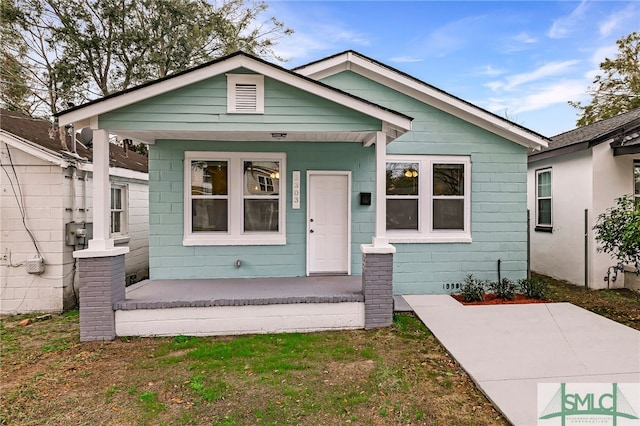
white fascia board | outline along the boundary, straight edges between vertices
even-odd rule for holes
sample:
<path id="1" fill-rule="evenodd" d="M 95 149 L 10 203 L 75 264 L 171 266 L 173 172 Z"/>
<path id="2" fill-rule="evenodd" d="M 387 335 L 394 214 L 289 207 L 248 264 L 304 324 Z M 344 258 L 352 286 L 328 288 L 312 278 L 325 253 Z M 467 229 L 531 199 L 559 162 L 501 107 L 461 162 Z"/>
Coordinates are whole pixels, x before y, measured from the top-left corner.
<path id="1" fill-rule="evenodd" d="M 51 163 L 60 167 L 65 168 L 69 166 L 69 163 L 63 159 L 61 155 L 55 153 L 55 152 L 41 146 L 28 141 L 4 130 L 0 130 L 0 141 L 6 144 L 44 161 Z"/>
<path id="2" fill-rule="evenodd" d="M 116 177 L 133 180 L 148 182 L 149 178 L 147 173 L 140 172 L 122 168 L 114 167 L 109 167 L 109 173 L 110 177 Z M 77 167 L 82 171 L 93 173 L 93 163 L 87 163 Z"/>
<path id="3" fill-rule="evenodd" d="M 530 133 L 523 129 L 445 93 L 418 82 L 389 68 L 383 67 L 350 52 L 298 69 L 297 72 L 308 77 L 321 79 L 342 71 L 349 70 L 448 113 L 493 133 L 506 138 L 514 142 L 527 147 L 537 149 L 548 146 L 548 142 L 543 138 Z M 349 61 L 350 65 L 340 65 L 340 61 Z"/>
<path id="4" fill-rule="evenodd" d="M 122 94 L 70 112 L 61 114 L 58 118 L 60 126 L 76 123 L 84 122 L 107 112 L 204 80 L 240 68 L 245 68 L 268 77 L 285 83 L 323 98 L 337 103 L 398 127 L 407 131 L 411 129 L 411 119 L 343 93 L 336 91 L 282 70 L 245 56 L 239 55 L 203 68 L 194 70 L 177 77 L 169 79 Z"/>

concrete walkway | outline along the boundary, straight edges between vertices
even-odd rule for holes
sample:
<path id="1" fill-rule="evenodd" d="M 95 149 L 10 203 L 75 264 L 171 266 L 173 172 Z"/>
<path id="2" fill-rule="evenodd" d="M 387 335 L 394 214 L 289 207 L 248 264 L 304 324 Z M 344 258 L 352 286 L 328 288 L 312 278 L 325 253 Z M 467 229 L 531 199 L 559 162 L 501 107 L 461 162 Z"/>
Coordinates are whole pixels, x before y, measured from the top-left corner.
<path id="1" fill-rule="evenodd" d="M 534 426 L 538 424 L 537 383 L 640 383 L 640 332 L 568 303 L 479 306 L 463 306 L 448 295 L 408 295 L 403 297 L 423 322 L 467 372 L 487 396 L 513 425 Z"/>

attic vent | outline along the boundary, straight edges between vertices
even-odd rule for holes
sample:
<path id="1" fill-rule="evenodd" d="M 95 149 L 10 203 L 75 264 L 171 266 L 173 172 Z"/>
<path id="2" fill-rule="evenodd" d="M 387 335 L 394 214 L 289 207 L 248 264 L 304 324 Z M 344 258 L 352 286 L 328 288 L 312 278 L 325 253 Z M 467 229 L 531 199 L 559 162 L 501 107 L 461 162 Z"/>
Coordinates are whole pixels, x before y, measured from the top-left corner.
<path id="1" fill-rule="evenodd" d="M 228 113 L 264 113 L 264 77 L 261 75 L 247 74 L 229 74 L 227 77 L 227 91 Z"/>
<path id="2" fill-rule="evenodd" d="M 236 112 L 255 112 L 257 108 L 257 88 L 255 84 L 236 84 L 235 91 L 235 95 Z"/>

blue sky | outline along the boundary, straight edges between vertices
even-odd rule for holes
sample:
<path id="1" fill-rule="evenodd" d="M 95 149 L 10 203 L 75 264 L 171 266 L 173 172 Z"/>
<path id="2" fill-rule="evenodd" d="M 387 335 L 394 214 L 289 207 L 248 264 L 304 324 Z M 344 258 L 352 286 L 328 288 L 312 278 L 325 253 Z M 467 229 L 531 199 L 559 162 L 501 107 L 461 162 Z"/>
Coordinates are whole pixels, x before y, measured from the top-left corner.
<path id="1" fill-rule="evenodd" d="M 275 51 L 288 60 L 283 66 L 291 68 L 346 50 L 352 49 L 396 68 L 452 94 L 502 116 L 506 114 L 514 121 L 546 136 L 551 136 L 575 128 L 577 110 L 567 104 L 567 100 L 588 102 L 587 91 L 599 69 L 600 62 L 606 57 L 613 58 L 617 51 L 616 40 L 640 29 L 640 1 L 448 1 L 311 1 L 267 0 L 269 14 L 283 21 L 295 30 L 295 35 L 281 41 Z"/>

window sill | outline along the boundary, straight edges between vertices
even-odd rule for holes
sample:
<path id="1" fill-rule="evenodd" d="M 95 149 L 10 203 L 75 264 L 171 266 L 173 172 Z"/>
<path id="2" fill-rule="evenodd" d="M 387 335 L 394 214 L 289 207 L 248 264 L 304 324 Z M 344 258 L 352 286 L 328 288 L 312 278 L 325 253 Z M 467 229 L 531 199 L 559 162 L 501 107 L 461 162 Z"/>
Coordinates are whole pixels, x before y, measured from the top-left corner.
<path id="1" fill-rule="evenodd" d="M 463 243 L 465 244 L 472 243 L 472 239 L 470 235 L 465 234 L 457 235 L 418 235 L 414 236 L 406 235 L 403 236 L 399 235 L 393 235 L 387 234 L 387 236 L 389 243 L 402 244 L 404 243 L 409 244 L 414 244 L 427 243 L 431 244 L 436 243 Z"/>
<path id="2" fill-rule="evenodd" d="M 553 228 L 549 226 L 537 226 L 534 228 L 535 232 L 551 233 L 553 232 Z"/>
<path id="3" fill-rule="evenodd" d="M 112 236 L 115 245 L 121 244 L 125 244 L 130 242 L 130 238 L 127 234 L 126 236 Z"/>
<path id="4" fill-rule="evenodd" d="M 208 236 L 200 236 L 196 237 L 192 236 L 188 236 L 183 239 L 183 246 L 251 246 L 274 245 L 286 245 L 286 235 L 268 236 L 261 235 L 241 236 L 231 237 L 227 235 L 215 236 L 206 235 Z"/>

